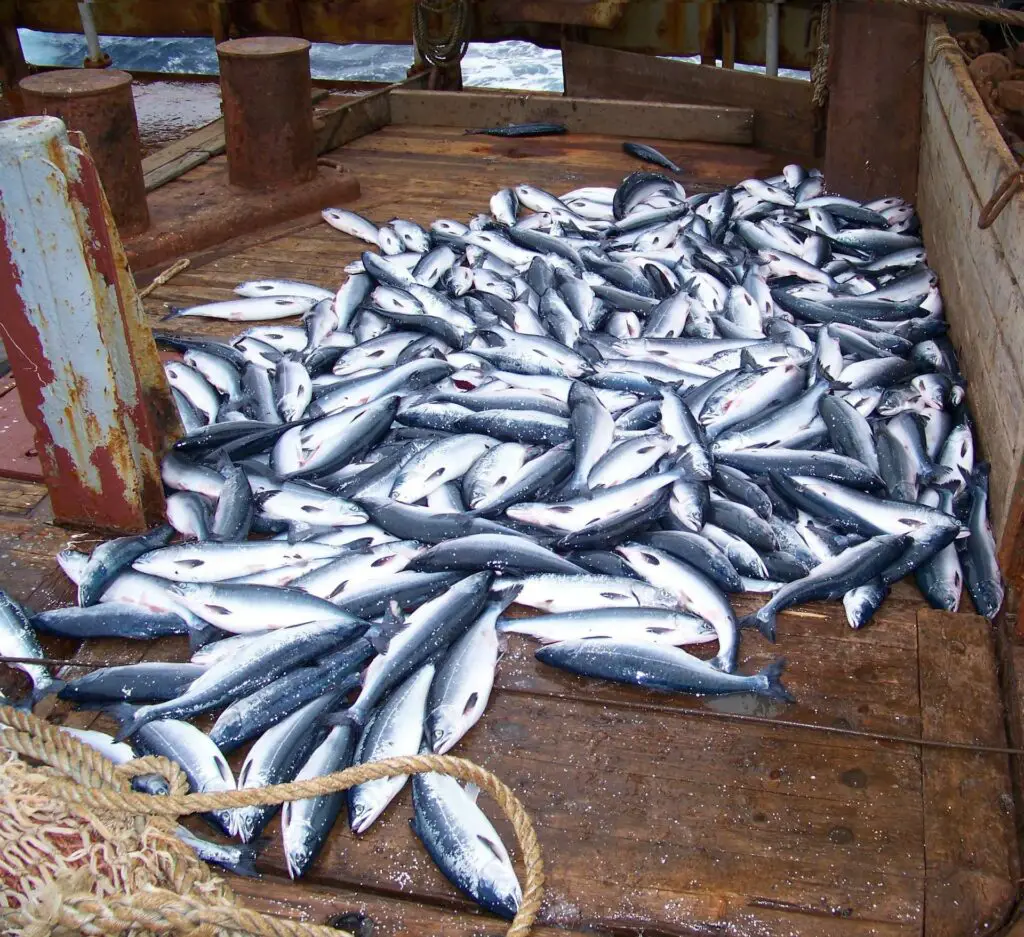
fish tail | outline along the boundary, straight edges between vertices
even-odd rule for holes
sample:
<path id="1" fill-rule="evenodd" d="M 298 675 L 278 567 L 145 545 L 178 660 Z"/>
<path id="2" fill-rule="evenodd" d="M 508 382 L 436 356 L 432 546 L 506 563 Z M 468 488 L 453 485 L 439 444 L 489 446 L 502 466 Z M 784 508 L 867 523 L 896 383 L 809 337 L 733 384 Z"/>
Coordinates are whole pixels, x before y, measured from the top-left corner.
<path id="1" fill-rule="evenodd" d="M 726 650 L 722 649 L 711 662 L 712 666 L 724 673 L 734 673 L 737 665 L 738 651 L 738 642 L 730 649 Z"/>
<path id="2" fill-rule="evenodd" d="M 239 850 L 239 858 L 237 863 L 232 864 L 231 871 L 239 875 L 247 877 L 258 877 L 258 873 L 255 867 L 255 862 L 261 852 L 270 842 L 269 838 L 261 838 L 253 842 L 241 846 Z"/>
<path id="3" fill-rule="evenodd" d="M 188 631 L 189 649 L 192 654 L 214 641 L 222 632 L 215 626 L 203 623 L 203 626 L 199 628 L 190 627 Z M 208 539 L 214 539 L 212 533 Z"/>
<path id="4" fill-rule="evenodd" d="M 523 587 L 522 583 L 515 583 L 496 591 L 492 590 L 492 602 L 499 608 L 499 613 L 502 612 L 515 602 Z"/>
<path id="5" fill-rule="evenodd" d="M 794 698 L 788 691 L 781 681 L 781 677 L 787 663 L 783 657 L 772 662 L 759 672 L 758 676 L 765 679 L 765 689 L 763 695 L 786 702 L 795 702 Z"/>
<path id="6" fill-rule="evenodd" d="M 124 707 L 113 714 L 121 721 L 120 727 L 114 737 L 116 742 L 123 742 L 149 722 L 154 717 L 148 713 L 152 707 L 135 707 L 125 704 L 117 704 Z M 106 710 L 111 711 L 112 707 Z"/>
<path id="7" fill-rule="evenodd" d="M 159 321 L 166 321 L 175 319 L 185 314 L 185 307 L 168 306 L 168 311 Z"/>
<path id="8" fill-rule="evenodd" d="M 365 725 L 366 720 L 363 714 L 354 710 L 354 707 L 346 710 L 333 713 L 327 716 L 324 721 L 327 725 L 334 726 L 350 726 L 356 730 L 361 732 Z"/>
<path id="9" fill-rule="evenodd" d="M 766 605 L 756 612 L 739 620 L 739 628 L 756 628 L 768 640 L 774 644 L 776 637 L 776 620 L 775 613 Z"/>

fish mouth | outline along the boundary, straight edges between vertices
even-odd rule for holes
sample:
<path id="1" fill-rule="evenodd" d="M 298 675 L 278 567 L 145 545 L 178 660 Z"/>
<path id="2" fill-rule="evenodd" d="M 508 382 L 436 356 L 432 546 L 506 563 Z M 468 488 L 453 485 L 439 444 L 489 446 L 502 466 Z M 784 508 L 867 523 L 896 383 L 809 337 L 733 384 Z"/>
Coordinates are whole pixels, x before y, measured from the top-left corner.
<path id="1" fill-rule="evenodd" d="M 351 819 L 350 827 L 355 834 L 360 835 L 367 831 L 379 814 L 379 811 L 370 810 L 362 813 L 357 817 Z"/>

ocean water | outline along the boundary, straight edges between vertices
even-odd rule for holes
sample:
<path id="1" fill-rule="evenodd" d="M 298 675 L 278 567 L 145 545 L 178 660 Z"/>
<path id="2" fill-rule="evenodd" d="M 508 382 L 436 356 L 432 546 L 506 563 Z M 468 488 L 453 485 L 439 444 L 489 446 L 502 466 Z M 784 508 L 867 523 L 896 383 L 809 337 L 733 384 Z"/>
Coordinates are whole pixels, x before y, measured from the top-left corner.
<path id="1" fill-rule="evenodd" d="M 558 92 L 563 91 L 560 50 L 543 49 L 528 42 L 512 41 L 471 44 L 463 63 L 464 83 L 469 86 Z M 217 58 L 213 38 L 138 38 L 103 36 L 100 43 L 117 67 L 130 71 L 135 70 L 206 74 L 217 74 Z M 315 42 L 311 50 L 312 77 L 321 79 L 396 81 L 405 77 L 413 59 L 411 45 L 339 45 Z M 26 60 L 33 64 L 74 67 L 80 66 L 86 54 L 86 42 L 82 35 L 45 33 L 22 29 L 19 33 Z"/>
<path id="2" fill-rule="evenodd" d="M 563 88 L 560 50 L 542 48 L 525 41 L 508 40 L 499 42 L 471 44 L 463 63 L 464 84 L 471 87 L 560 92 Z M 123 69 L 216 75 L 218 68 L 213 38 L 139 38 L 103 36 L 100 43 L 116 66 Z M 339 45 L 314 42 L 311 51 L 312 77 L 321 79 L 395 81 L 404 78 L 412 62 L 411 45 Z M 81 65 L 86 53 L 86 43 L 82 35 L 47 33 L 21 29 L 19 33 L 26 60 L 33 64 L 72 67 Z M 808 72 L 780 69 L 780 76 L 807 80 Z M 763 67 L 741 65 L 739 69 L 764 73 Z M 698 56 L 675 59 L 679 61 L 699 62 Z"/>

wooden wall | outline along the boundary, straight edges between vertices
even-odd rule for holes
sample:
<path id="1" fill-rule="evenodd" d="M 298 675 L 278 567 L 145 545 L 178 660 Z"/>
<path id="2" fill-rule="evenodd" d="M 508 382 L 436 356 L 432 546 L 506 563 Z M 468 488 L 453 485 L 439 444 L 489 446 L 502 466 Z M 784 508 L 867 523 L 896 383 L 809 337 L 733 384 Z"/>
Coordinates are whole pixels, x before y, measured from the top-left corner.
<path id="1" fill-rule="evenodd" d="M 566 41 L 562 45 L 565 95 L 572 97 L 664 102 L 749 108 L 754 110 L 753 144 L 813 165 L 816 150 L 815 115 L 809 82 L 783 78 L 770 78 L 752 73 L 687 63 Z"/>
<path id="2" fill-rule="evenodd" d="M 935 41 L 948 34 L 944 25 L 932 20 L 927 33 L 918 200 L 930 262 L 939 273 L 952 338 L 968 381 L 969 399 L 984 455 L 991 463 L 991 509 L 1004 575 L 1019 588 L 1024 570 L 1024 539 L 1020 531 L 1024 512 L 1024 250 L 1024 195 L 1016 195 L 989 229 L 978 229 L 978 217 L 995 188 L 1017 165 L 983 105 L 959 53 Z"/>

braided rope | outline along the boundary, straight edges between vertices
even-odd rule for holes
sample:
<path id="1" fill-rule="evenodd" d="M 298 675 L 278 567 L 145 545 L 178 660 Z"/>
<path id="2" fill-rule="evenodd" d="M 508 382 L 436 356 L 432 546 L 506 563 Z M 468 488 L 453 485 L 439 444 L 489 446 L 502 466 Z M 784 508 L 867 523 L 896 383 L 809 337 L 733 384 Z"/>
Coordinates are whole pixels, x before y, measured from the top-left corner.
<path id="1" fill-rule="evenodd" d="M 812 95 L 812 102 L 817 107 L 824 107 L 828 98 L 828 70 L 830 54 L 831 6 L 831 0 L 824 0 L 820 8 L 818 34 L 818 46 L 811 73 Z"/>
<path id="2" fill-rule="evenodd" d="M 544 871 L 538 840 L 528 813 L 514 792 L 492 773 L 470 761 L 450 756 L 416 755 L 360 765 L 322 777 L 259 788 L 204 794 L 186 794 L 187 785 L 180 767 L 166 759 L 152 756 L 117 766 L 73 736 L 30 714 L 0 705 L 0 746 L 60 770 L 67 778 L 39 777 L 40 793 L 88 808 L 130 813 L 169 823 L 179 816 L 242 807 L 277 804 L 340 792 L 371 780 L 433 772 L 471 782 L 494 798 L 512 825 L 523 856 L 525 879 L 521 904 L 506 933 L 508 937 L 526 937 L 538 915 L 543 897 Z M 116 902 L 86 894 L 61 896 L 60 922 L 86 933 L 105 934 L 113 932 L 104 923 L 134 924 L 165 932 L 191 932 L 205 925 L 221 931 L 226 928 L 264 937 L 339 937 L 336 929 L 267 916 L 233 906 L 211 907 L 178 892 L 171 901 L 128 894 Z M 168 779 L 173 793 L 163 797 L 132 792 L 130 777 L 157 772 Z"/>
<path id="3" fill-rule="evenodd" d="M 414 41 L 419 54 L 430 65 L 438 68 L 454 64 L 464 57 L 468 48 L 467 29 L 469 14 L 468 0 L 416 0 L 413 11 Z M 446 14 L 450 14 L 450 21 L 447 30 L 439 35 L 432 34 L 428 24 L 428 13 L 443 18 Z"/>

